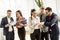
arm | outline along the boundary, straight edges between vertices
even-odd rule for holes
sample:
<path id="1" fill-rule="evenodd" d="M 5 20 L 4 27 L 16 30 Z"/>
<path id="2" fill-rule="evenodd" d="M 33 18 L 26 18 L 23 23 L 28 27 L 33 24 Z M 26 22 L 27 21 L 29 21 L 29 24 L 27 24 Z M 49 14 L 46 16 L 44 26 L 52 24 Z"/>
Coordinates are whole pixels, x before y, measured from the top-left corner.
<path id="1" fill-rule="evenodd" d="M 44 24 L 46 26 L 50 26 L 50 22 L 47 21 L 48 18 L 46 17 Z"/>
<path id="2" fill-rule="evenodd" d="M 55 25 L 55 23 L 58 19 L 56 14 L 53 19 L 51 21 L 51 26 Z"/>
<path id="3" fill-rule="evenodd" d="M 1 25 L 4 29 L 5 26 L 4 23 L 5 23 L 3 18 L 2 17 Z"/>
<path id="4" fill-rule="evenodd" d="M 1 25 L 4 29 L 5 28 L 9 27 L 10 24 L 5 24 L 5 18 L 2 18 Z"/>
<path id="5" fill-rule="evenodd" d="M 31 16 L 28 21 L 28 24 L 29 28 L 35 28 L 33 27 L 34 25 L 32 22 Z"/>
<path id="6" fill-rule="evenodd" d="M 54 23 L 58 20 L 57 15 L 54 15 L 53 19 L 49 22 L 46 20 L 44 24 L 46 26 L 52 26 L 56 24 Z"/>

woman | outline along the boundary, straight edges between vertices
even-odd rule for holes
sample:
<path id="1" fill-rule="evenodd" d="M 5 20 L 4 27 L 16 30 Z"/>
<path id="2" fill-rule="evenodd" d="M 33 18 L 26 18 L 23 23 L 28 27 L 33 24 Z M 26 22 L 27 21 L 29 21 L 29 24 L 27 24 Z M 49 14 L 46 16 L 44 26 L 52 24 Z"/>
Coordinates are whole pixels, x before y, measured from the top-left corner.
<path id="1" fill-rule="evenodd" d="M 30 34 L 31 40 L 40 40 L 40 21 L 38 16 L 37 18 L 36 11 L 37 10 L 33 9 L 31 11 L 31 17 L 29 18 L 29 22 Z"/>
<path id="2" fill-rule="evenodd" d="M 20 10 L 16 11 L 16 18 L 17 16 L 16 22 L 16 26 L 18 29 L 18 35 L 20 39 L 21 40 L 25 40 L 25 28 L 23 27 L 25 27 L 27 23 L 26 20 L 22 15 Z"/>

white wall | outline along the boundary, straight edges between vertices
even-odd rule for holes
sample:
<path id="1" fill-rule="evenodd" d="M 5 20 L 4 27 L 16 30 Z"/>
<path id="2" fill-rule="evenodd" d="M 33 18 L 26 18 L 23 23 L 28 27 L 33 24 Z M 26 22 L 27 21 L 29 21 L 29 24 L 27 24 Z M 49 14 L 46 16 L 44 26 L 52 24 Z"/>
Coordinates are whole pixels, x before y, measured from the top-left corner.
<path id="1" fill-rule="evenodd" d="M 0 21 L 1 23 L 1 18 L 7 15 L 6 14 L 6 13 L 8 9 L 11 9 L 12 11 L 12 16 L 14 19 L 15 21 L 16 17 L 16 10 L 21 10 L 22 13 L 25 18 L 28 19 L 30 15 L 30 10 L 34 8 L 38 11 L 39 9 L 34 0 L 0 0 Z M 52 8 L 54 10 L 52 11 L 59 15 L 60 11 L 60 0 L 43 0 L 44 4 L 45 7 L 49 7 L 48 6 Z"/>
<path id="2" fill-rule="evenodd" d="M 53 12 L 57 13 L 56 6 L 56 0 L 43 0 L 44 2 L 45 7 L 51 7 L 53 11 Z"/>
<path id="3" fill-rule="evenodd" d="M 37 11 L 38 12 L 39 11 L 39 7 L 36 5 L 35 0 L 0 0 L 0 21 L 1 23 L 1 18 L 7 15 L 6 14 L 6 13 L 8 9 L 11 9 L 12 11 L 12 16 L 14 19 L 15 21 L 16 19 L 16 10 L 21 10 L 22 13 L 25 18 L 28 19 L 29 18 L 31 9 L 35 8 Z M 52 8 L 54 10 L 52 11 L 56 13 L 56 1 L 54 0 L 43 0 L 44 4 L 45 7 L 49 7 L 48 6 Z M 27 21 L 28 21 L 28 20 L 27 19 Z"/>
<path id="4" fill-rule="evenodd" d="M 0 0 L 0 20 L 1 22 L 1 18 L 5 16 L 6 16 L 6 11 L 9 9 L 13 10 L 12 11 L 12 18 L 13 16 L 15 20 L 16 19 L 15 14 L 16 10 L 21 10 L 22 13 L 25 18 L 26 16 L 27 20 L 30 15 L 30 10 L 34 8 L 38 11 L 39 9 L 34 0 Z M 49 7 L 47 6 L 52 7 L 54 13 L 55 11 L 56 13 L 56 1 L 54 0 L 43 0 L 45 7 Z"/>
<path id="5" fill-rule="evenodd" d="M 57 9 L 57 13 L 59 17 L 60 15 L 60 0 L 56 0 Z"/>

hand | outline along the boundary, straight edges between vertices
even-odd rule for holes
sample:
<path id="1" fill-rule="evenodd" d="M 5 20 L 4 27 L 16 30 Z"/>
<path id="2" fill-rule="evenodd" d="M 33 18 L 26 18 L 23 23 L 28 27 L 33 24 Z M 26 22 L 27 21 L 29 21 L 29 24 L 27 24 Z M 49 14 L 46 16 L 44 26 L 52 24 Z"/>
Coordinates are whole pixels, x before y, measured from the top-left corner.
<path id="1" fill-rule="evenodd" d="M 24 26 L 21 22 L 20 25 L 20 26 Z"/>
<path id="2" fill-rule="evenodd" d="M 15 26 L 18 28 L 22 28 L 22 26 Z"/>
<path id="3" fill-rule="evenodd" d="M 16 24 L 17 23 L 12 21 L 10 24 L 12 25 L 12 26 Z"/>
<path id="4" fill-rule="evenodd" d="M 51 25 L 51 27 L 55 25 L 55 23 Z"/>
<path id="5" fill-rule="evenodd" d="M 28 24 L 24 24 L 25 28 L 27 25 Z"/>
<path id="6" fill-rule="evenodd" d="M 39 26 L 40 27 L 42 27 L 44 25 L 40 23 Z"/>
<path id="7" fill-rule="evenodd" d="M 9 27 L 10 25 L 11 24 L 6 24 L 5 27 Z"/>
<path id="8" fill-rule="evenodd" d="M 50 31 L 52 31 L 51 28 Z"/>
<path id="9" fill-rule="evenodd" d="M 38 23 L 34 24 L 34 27 L 39 24 L 36 24 Z"/>

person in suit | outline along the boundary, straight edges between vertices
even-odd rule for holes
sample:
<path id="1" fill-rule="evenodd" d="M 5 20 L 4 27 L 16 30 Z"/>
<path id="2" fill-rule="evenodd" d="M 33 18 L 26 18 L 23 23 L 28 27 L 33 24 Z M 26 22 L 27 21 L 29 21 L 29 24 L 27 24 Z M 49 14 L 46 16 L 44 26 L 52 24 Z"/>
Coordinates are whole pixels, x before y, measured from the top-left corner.
<path id="1" fill-rule="evenodd" d="M 52 12 L 52 8 L 48 7 L 45 9 L 45 10 L 47 17 L 46 15 L 46 20 L 44 24 L 44 25 L 49 27 L 49 31 L 51 40 L 59 40 L 59 32 L 58 23 L 58 19 L 56 14 Z"/>
<path id="2" fill-rule="evenodd" d="M 41 29 L 41 40 L 44 40 L 45 37 L 45 40 L 49 40 L 48 33 L 48 27 L 44 26 L 44 23 L 46 18 L 46 14 L 44 13 L 44 9 L 45 10 L 43 6 L 42 6 L 40 10 L 40 14 L 37 15 L 41 18 L 40 19 L 41 24 L 43 21 L 43 25 Z"/>
<path id="3" fill-rule="evenodd" d="M 11 13 L 12 11 L 11 10 L 7 10 L 7 16 L 3 18 L 2 17 L 1 25 L 4 29 L 4 35 L 6 36 L 6 40 L 14 40 L 14 29 L 12 23 L 14 21 L 12 17 L 11 18 Z"/>
<path id="4" fill-rule="evenodd" d="M 31 17 L 29 17 L 29 22 L 28 23 L 30 30 L 30 36 L 31 40 L 40 40 L 40 20 L 38 16 L 36 15 L 36 11 L 37 10 L 33 9 L 31 11 Z"/>
<path id="5" fill-rule="evenodd" d="M 18 35 L 20 39 L 21 40 L 25 40 L 25 33 L 26 35 L 25 28 L 26 24 L 27 26 L 27 21 L 22 15 L 20 10 L 17 10 L 16 13 L 16 18 L 17 16 L 16 21 L 16 26 L 18 30 Z"/>

